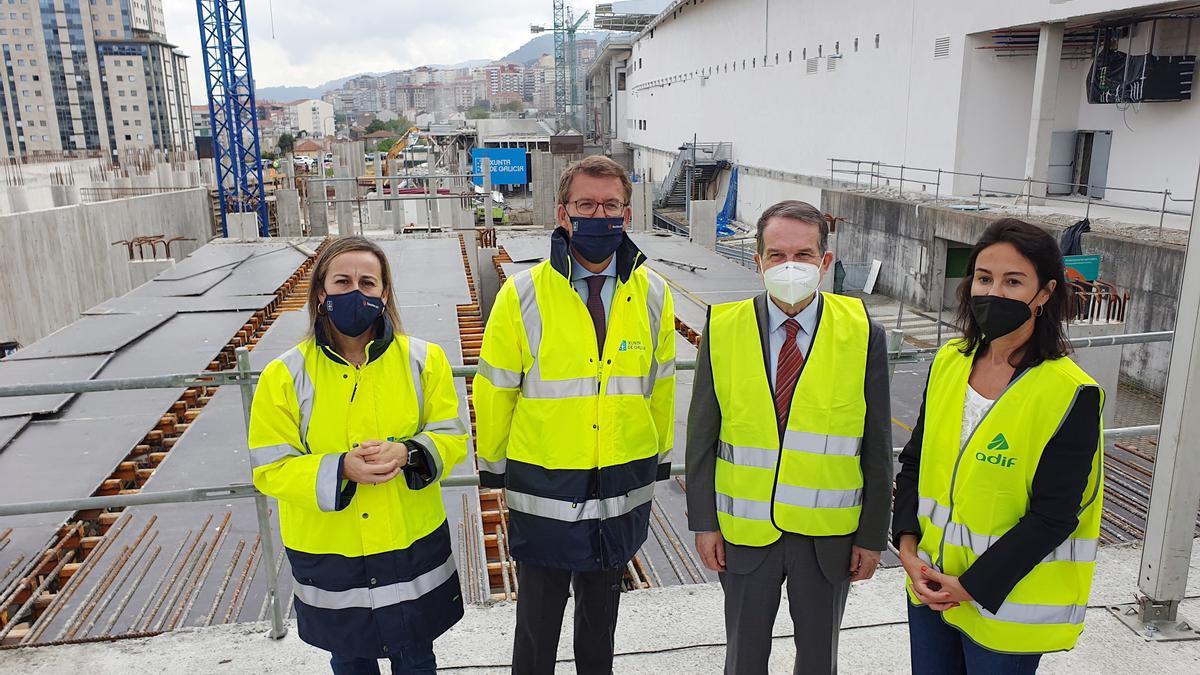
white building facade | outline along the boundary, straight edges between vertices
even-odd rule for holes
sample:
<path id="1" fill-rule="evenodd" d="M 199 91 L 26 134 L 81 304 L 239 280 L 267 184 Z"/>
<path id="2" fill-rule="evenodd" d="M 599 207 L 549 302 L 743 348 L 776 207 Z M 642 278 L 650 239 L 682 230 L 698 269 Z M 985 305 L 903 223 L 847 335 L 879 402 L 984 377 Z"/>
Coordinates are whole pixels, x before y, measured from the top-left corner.
<path id="1" fill-rule="evenodd" d="M 289 102 L 285 107 L 285 116 L 286 124 L 289 128 L 298 132 L 302 131 L 313 137 L 322 136 L 327 133 L 333 133 L 335 126 L 335 119 L 334 106 L 325 101 L 316 99 L 308 99 Z"/>
<path id="2" fill-rule="evenodd" d="M 849 0 L 833 3 L 810 0 L 676 0 L 634 39 L 627 63 L 627 105 L 614 122 L 618 139 L 633 147 L 633 169 L 648 180 L 662 181 L 684 141 L 731 142 L 735 165 L 828 178 L 833 158 L 861 159 L 972 175 L 924 174 L 925 190 L 969 194 L 977 191 L 975 173 L 1012 178 L 1010 189 L 1045 194 L 1047 178 L 1060 181 L 1048 189 L 1082 191 L 1065 183 L 1083 181 L 1093 197 L 1158 209 L 1162 197 L 1117 189 L 1171 190 L 1174 198 L 1191 200 L 1199 161 L 1192 140 L 1200 135 L 1200 101 L 1160 99 L 1190 96 L 1188 56 L 1200 53 L 1200 13 L 1192 4 L 1093 0 L 1012 0 L 1002 3 L 965 3 L 952 0 Z M 1136 81 L 1111 103 L 1089 103 L 1087 83 L 1097 56 L 1130 55 L 1129 64 L 1149 54 L 1159 71 L 1188 73 L 1167 91 L 1137 93 Z"/>

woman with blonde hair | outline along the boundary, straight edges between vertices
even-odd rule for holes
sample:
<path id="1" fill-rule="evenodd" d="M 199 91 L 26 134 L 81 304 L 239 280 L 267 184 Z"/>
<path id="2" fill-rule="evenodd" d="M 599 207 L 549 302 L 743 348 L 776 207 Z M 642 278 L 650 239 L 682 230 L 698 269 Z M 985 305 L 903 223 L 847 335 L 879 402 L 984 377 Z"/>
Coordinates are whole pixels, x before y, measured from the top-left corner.
<path id="1" fill-rule="evenodd" d="M 431 642 L 462 618 L 463 606 L 439 482 L 465 454 L 467 438 L 448 360 L 440 346 L 401 333 L 388 260 L 378 245 L 362 237 L 351 236 L 334 239 L 316 260 L 308 303 L 313 330 L 300 344 L 266 366 L 254 396 L 249 434 L 254 483 L 260 491 L 279 500 L 281 534 L 292 568 L 299 635 L 306 642 L 330 652 L 333 673 L 379 673 L 377 659 L 390 658 L 393 673 L 432 673 L 437 670 Z"/>

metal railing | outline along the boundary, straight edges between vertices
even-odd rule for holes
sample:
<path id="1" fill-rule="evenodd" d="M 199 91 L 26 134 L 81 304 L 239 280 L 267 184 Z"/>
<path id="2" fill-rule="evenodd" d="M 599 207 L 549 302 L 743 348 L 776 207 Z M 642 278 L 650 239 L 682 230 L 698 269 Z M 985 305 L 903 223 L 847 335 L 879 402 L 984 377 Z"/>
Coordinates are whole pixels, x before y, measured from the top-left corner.
<path id="1" fill-rule="evenodd" d="M 942 201 L 954 199 L 953 194 L 942 195 L 943 177 L 965 177 L 977 180 L 975 195 L 976 208 L 982 208 L 984 196 L 1025 198 L 1026 215 L 1031 214 L 1032 200 L 1084 205 L 1085 217 L 1089 217 L 1093 203 L 1103 207 L 1137 212 L 1158 214 L 1158 238 L 1161 239 L 1166 214 L 1191 217 L 1192 209 L 1182 210 L 1167 208 L 1172 204 L 1194 204 L 1194 198 L 1182 199 L 1176 198 L 1169 189 L 1157 190 L 1103 186 L 1103 190 L 1135 195 L 1148 195 L 1156 197 L 1157 208 L 1097 200 L 1092 193 L 1096 186 L 1066 181 L 1049 181 L 1023 177 L 991 175 L 983 172 L 961 172 L 937 168 L 925 168 L 868 160 L 841 158 L 830 158 L 830 180 L 837 180 L 840 175 L 847 184 L 851 175 L 855 186 L 871 189 L 894 188 L 903 195 L 905 185 L 934 188 L 933 200 L 935 205 Z M 1081 187 L 1085 192 L 1082 197 L 1050 194 L 1032 194 L 1034 185 L 1049 187 L 1056 186 L 1070 188 L 1072 193 Z M 1022 185 L 1019 192 L 997 187 L 996 182 Z M 985 181 L 994 181 L 986 186 Z"/>
<path id="2" fill-rule="evenodd" d="M 36 514 L 124 508 L 129 506 L 251 499 L 255 501 L 257 523 L 265 560 L 276 560 L 275 541 L 266 496 L 248 482 L 227 485 L 198 487 L 174 490 L 0 504 L 0 517 Z M 239 386 L 243 407 L 243 420 L 248 431 L 254 386 L 262 372 L 250 370 L 249 351 L 245 346 L 236 350 L 237 370 L 200 373 L 10 385 L 0 386 L 0 398 L 10 397 L 183 387 L 234 385 Z M 1173 331 L 1156 332 L 1071 339 L 1072 347 L 1081 348 L 1171 341 Z M 271 625 L 268 635 L 276 640 L 285 637 L 287 630 L 279 595 L 278 574 L 274 565 L 267 565 L 268 601 L 270 605 Z M 891 331 L 888 359 L 891 366 L 932 360 L 938 348 L 902 349 L 903 331 Z M 1105 430 L 1105 439 L 1110 440 L 1157 434 L 1158 424 Z M 440 483 L 445 487 L 470 487 L 479 485 L 478 475 L 446 476 Z M 454 366 L 452 370 L 453 377 L 468 377 L 476 374 L 476 366 Z M 675 364 L 678 371 L 694 370 L 697 362 L 683 359 Z M 684 475 L 685 464 L 671 464 L 670 475 Z M 8 616 L 8 622 L 19 620 L 20 615 Z"/>

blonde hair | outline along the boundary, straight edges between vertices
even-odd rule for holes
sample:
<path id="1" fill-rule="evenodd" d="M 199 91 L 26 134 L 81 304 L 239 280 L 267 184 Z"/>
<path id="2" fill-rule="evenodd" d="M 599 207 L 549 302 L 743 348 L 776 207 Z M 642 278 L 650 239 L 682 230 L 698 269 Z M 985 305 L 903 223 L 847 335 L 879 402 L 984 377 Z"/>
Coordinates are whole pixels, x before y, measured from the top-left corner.
<path id="1" fill-rule="evenodd" d="M 315 262 L 307 300 L 307 307 L 311 323 L 309 337 L 314 334 L 317 322 L 326 322 L 324 326 L 326 334 L 329 334 L 328 318 L 320 309 L 320 294 L 324 289 L 325 281 L 332 262 L 337 256 L 347 252 L 364 251 L 374 254 L 380 263 L 382 289 L 388 296 L 384 311 L 391 323 L 394 333 L 403 334 L 388 260 L 383 250 L 374 242 L 362 236 L 349 235 L 333 239 L 324 249 Z"/>
<path id="2" fill-rule="evenodd" d="M 610 158 L 602 155 L 596 155 L 587 157 L 572 164 L 561 174 L 558 189 L 558 202 L 565 206 L 570 199 L 570 187 L 575 176 L 579 174 L 585 174 L 592 177 L 601 178 L 617 178 L 621 181 L 625 197 L 624 201 L 629 204 L 632 193 L 632 184 L 625 170 L 616 162 Z"/>

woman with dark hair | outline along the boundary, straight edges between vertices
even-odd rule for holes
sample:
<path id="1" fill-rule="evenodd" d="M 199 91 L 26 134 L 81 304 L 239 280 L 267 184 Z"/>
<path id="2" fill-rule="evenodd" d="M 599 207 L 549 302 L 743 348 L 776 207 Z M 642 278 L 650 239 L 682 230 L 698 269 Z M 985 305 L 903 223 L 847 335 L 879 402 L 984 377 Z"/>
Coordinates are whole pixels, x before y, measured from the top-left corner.
<path id="1" fill-rule="evenodd" d="M 1034 673 L 1043 653 L 1072 649 L 1082 629 L 1096 556 L 1103 495 L 1101 412 L 1104 394 L 1096 382 L 1069 359 L 1063 324 L 1068 302 L 1062 257 L 1053 238 L 1037 227 L 1013 218 L 992 223 L 971 253 L 967 276 L 960 285 L 958 320 L 963 336 L 941 348 L 932 366 L 919 419 L 900 457 L 892 532 L 907 575 L 912 670 L 919 673 Z"/>
<path id="2" fill-rule="evenodd" d="M 440 346 L 401 333 L 387 257 L 376 244 L 359 236 L 333 239 L 315 263 L 308 305 L 313 330 L 301 343 L 266 366 L 257 385 L 251 412 L 249 446 L 255 487 L 278 500 L 281 534 L 292 569 L 297 621 L 301 640 L 331 652 L 333 673 L 379 673 L 378 659 L 390 658 L 393 673 L 434 673 L 437 668 L 431 642 L 463 617 L 463 605 L 439 483 L 465 455 L 467 437 L 448 360 Z"/>

